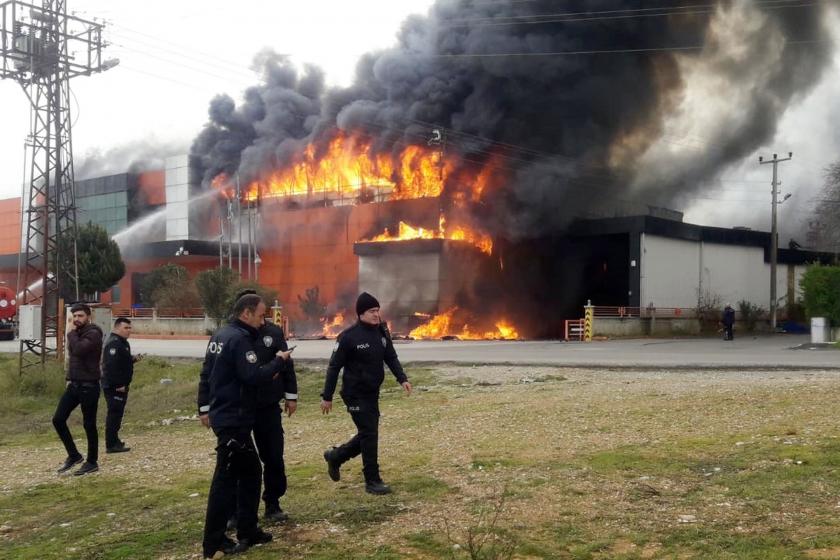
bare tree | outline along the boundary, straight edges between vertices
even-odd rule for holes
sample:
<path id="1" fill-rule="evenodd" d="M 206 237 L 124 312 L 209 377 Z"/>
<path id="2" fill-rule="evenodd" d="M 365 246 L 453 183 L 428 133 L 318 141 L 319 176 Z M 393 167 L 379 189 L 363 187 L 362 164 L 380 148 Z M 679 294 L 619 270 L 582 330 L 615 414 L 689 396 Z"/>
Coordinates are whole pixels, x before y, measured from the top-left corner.
<path id="1" fill-rule="evenodd" d="M 825 182 L 822 190 L 816 202 L 813 216 L 808 224 L 807 245 L 811 248 L 829 252 L 840 252 L 840 160 L 828 167 L 825 172 Z"/>

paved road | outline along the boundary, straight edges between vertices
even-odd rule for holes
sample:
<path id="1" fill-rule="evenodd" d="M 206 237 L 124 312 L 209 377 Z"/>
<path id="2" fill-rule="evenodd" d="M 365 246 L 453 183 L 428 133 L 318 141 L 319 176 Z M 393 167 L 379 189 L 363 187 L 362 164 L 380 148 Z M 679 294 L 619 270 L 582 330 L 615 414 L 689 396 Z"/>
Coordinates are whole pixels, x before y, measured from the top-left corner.
<path id="1" fill-rule="evenodd" d="M 587 343 L 570 343 L 554 341 L 494 342 L 441 341 L 397 341 L 397 350 L 403 362 L 511 363 L 611 367 L 747 367 L 751 368 L 772 367 L 840 368 L 840 351 L 792 349 L 809 341 L 808 336 L 781 335 L 758 337 L 744 337 L 731 342 L 714 339 L 650 339 L 616 340 Z M 158 356 L 200 358 L 205 353 L 206 340 L 160 340 L 132 339 L 132 350 Z M 335 342 L 330 340 L 303 340 L 291 342 L 298 345 L 293 356 L 298 359 L 328 359 Z M 17 342 L 0 342 L 0 352 L 17 352 Z"/>

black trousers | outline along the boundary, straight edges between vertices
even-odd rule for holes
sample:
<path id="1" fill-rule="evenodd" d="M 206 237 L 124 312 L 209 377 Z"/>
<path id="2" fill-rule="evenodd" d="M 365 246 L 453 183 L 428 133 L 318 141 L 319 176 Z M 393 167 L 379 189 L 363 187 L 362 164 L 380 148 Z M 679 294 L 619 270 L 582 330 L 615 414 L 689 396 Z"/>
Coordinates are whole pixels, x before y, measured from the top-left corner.
<path id="1" fill-rule="evenodd" d="M 261 470 L 260 463 L 249 429 L 213 429 L 217 437 L 217 456 L 216 465 L 209 493 L 204 532 L 203 549 L 206 556 L 211 556 L 222 547 L 227 521 L 238 510 L 237 535 L 239 539 L 251 537 L 257 529 L 257 517 L 261 480 Z"/>
<path id="2" fill-rule="evenodd" d="M 76 446 L 71 433 L 67 425 L 67 421 L 70 415 L 76 407 L 81 405 L 83 425 L 87 438 L 87 463 L 98 464 L 98 434 L 96 420 L 100 388 L 98 383 L 86 383 L 70 382 L 60 399 L 52 420 L 54 427 L 66 449 L 68 457 L 77 457 L 81 455 Z"/>
<path id="3" fill-rule="evenodd" d="M 262 498 L 267 507 L 279 506 L 279 498 L 286 494 L 287 484 L 284 459 L 284 433 L 282 425 L 282 410 L 279 403 L 269 406 L 256 409 L 254 428 L 254 438 L 259 456 L 263 465 L 264 488 Z"/>
<path id="4" fill-rule="evenodd" d="M 724 340 L 733 340 L 734 338 L 733 329 L 733 325 L 724 325 Z"/>
<path id="5" fill-rule="evenodd" d="M 336 449 L 336 456 L 342 463 L 362 454 L 363 471 L 366 482 L 380 481 L 378 458 L 378 430 L 380 413 L 377 399 L 356 401 L 345 400 L 348 410 L 357 429 L 356 435 L 347 442 Z"/>
<path id="6" fill-rule="evenodd" d="M 105 436 L 106 448 L 116 447 L 120 442 L 118 434 L 123 418 L 128 395 L 128 386 L 123 393 L 113 388 L 102 389 L 107 407 L 107 412 L 105 426 Z"/>

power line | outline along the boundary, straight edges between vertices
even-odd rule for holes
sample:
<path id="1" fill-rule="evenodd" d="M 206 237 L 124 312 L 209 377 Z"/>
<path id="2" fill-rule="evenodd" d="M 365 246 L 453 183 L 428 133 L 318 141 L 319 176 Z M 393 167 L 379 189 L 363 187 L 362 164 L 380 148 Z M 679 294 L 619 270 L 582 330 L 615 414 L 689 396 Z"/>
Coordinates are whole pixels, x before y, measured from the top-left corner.
<path id="1" fill-rule="evenodd" d="M 631 19 L 651 17 L 663 17 L 677 15 L 700 15 L 713 13 L 717 9 L 716 5 L 707 4 L 701 5 L 680 7 L 648 8 L 589 12 L 540 14 L 503 16 L 490 16 L 483 18 L 469 18 L 458 20 L 453 20 L 448 27 L 476 27 L 522 25 L 533 25 L 553 23 L 580 23 L 610 20 Z M 804 0 L 808 3 L 790 3 L 798 0 L 767 0 L 763 2 L 759 0 L 754 3 L 759 7 L 769 10 L 782 9 L 792 9 L 816 6 L 818 2 Z"/>
<path id="2" fill-rule="evenodd" d="M 609 54 L 642 54 L 654 52 L 682 52 L 703 50 L 706 45 L 695 45 L 693 46 L 683 46 L 615 49 L 541 52 L 499 53 L 467 53 L 433 54 L 423 53 L 409 54 L 409 56 L 432 58 L 449 58 L 453 59 L 466 58 L 525 57 L 558 56 L 596 55 Z M 830 43 L 825 40 L 801 40 L 797 41 L 787 41 L 785 45 L 824 44 Z"/>

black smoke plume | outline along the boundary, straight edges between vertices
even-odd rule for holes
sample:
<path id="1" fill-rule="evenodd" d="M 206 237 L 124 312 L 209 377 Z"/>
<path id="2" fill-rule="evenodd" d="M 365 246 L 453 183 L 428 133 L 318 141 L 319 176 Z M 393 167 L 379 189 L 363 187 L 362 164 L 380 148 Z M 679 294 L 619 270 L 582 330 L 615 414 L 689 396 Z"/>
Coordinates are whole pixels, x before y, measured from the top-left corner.
<path id="1" fill-rule="evenodd" d="M 821 19 L 827 2 L 794 7 L 774 0 L 719 0 L 703 6 L 691 1 L 640 6 L 636 2 L 613 0 L 509 2 L 439 0 L 424 17 L 412 16 L 404 22 L 395 47 L 366 55 L 359 61 L 353 86 L 326 90 L 322 71 L 311 66 L 298 73 L 285 58 L 266 51 L 255 58 L 265 82 L 247 90 L 240 105 L 224 94 L 211 101 L 209 123 L 194 142 L 192 152 L 200 158 L 206 182 L 220 173 L 237 173 L 246 181 L 295 160 L 307 143 L 324 144 L 339 130 L 361 132 L 374 138 L 372 150 L 397 152 L 407 144 L 425 144 L 435 127 L 445 132 L 447 151 L 458 154 L 462 166 L 480 166 L 496 153 L 492 163 L 505 178 L 505 190 L 493 207 L 476 210 L 486 229 L 514 238 L 558 231 L 570 218 L 621 205 L 668 204 L 772 137 L 779 115 L 792 98 L 812 88 L 830 57 L 830 43 Z M 735 128 L 723 128 L 698 158 L 642 157 L 660 141 L 669 113 L 676 109 L 687 92 L 684 72 L 694 64 L 710 76 L 725 77 L 731 87 L 751 91 L 756 81 L 737 81 L 745 65 L 760 65 L 766 56 L 774 56 L 758 90 L 738 110 L 743 117 Z M 746 43 L 740 58 L 730 56 L 726 42 L 739 39 Z M 726 23 L 740 16 L 752 24 L 749 30 L 727 28 Z M 447 184 L 447 192 L 461 188 L 459 184 Z"/>

